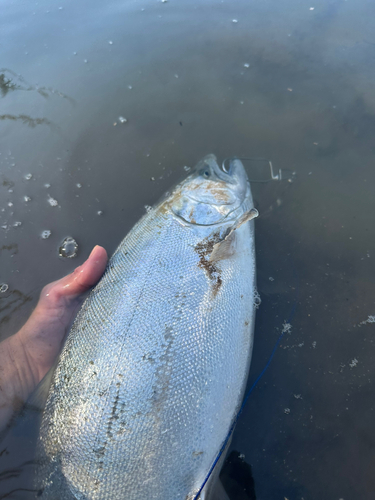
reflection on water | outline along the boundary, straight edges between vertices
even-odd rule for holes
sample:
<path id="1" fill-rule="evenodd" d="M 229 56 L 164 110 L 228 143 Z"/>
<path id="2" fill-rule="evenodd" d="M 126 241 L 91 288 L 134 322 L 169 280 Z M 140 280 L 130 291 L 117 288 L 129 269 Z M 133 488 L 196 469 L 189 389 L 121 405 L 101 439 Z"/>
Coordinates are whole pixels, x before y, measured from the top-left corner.
<path id="1" fill-rule="evenodd" d="M 70 97 L 57 90 L 51 88 L 36 86 L 32 85 L 25 80 L 21 75 L 17 74 L 10 69 L 2 68 L 0 71 L 0 90 L 3 98 L 6 96 L 8 92 L 17 90 L 26 91 L 35 91 L 43 97 L 47 99 L 51 95 L 56 95 L 62 98 L 66 99 L 73 105 L 75 105 L 75 101 Z"/>
<path id="2" fill-rule="evenodd" d="M 18 88 L 16 84 L 14 83 L 9 79 L 7 79 L 4 73 L 1 73 L 0 76 L 0 90 L 3 98 L 4 97 L 5 97 L 8 92 L 14 90 L 16 90 Z"/>
<path id="3" fill-rule="evenodd" d="M 34 91 L 46 99 L 53 95 L 66 99 L 73 107 L 76 103 L 72 98 L 57 90 L 51 88 L 35 86 L 30 84 L 21 76 L 9 69 L 4 68 L 0 70 L 0 88 L 1 96 L 4 97 L 10 92 L 17 91 Z M 60 131 L 60 127 L 47 118 L 34 118 L 24 113 L 16 115 L 14 114 L 0 114 L 0 120 L 8 120 L 20 122 L 32 128 L 33 128 L 39 125 L 47 125 L 52 131 Z"/>
<path id="4" fill-rule="evenodd" d="M 13 243 L 15 244 L 3 245 L 0 248 L 0 257 L 2 253 L 4 250 L 11 252 L 11 256 L 13 256 L 17 254 L 18 252 L 18 245 L 17 243 Z M 8 185 L 12 186 L 14 184 L 12 183 L 7 183 L 2 185 Z M 6 182 L 5 180 L 4 182 Z"/>
<path id="5" fill-rule="evenodd" d="M 26 303 L 31 301 L 32 297 L 25 294 L 19 290 L 15 289 L 10 290 L 8 284 L 6 290 L 2 294 L 0 298 L 5 299 L 10 298 L 7 301 L 3 300 L 0 301 L 0 326 L 3 328 L 5 324 L 9 322 L 12 316 L 16 314 Z"/>
<path id="6" fill-rule="evenodd" d="M 51 129 L 52 130 L 58 130 L 59 128 L 49 120 L 45 118 L 32 118 L 26 115 L 20 115 L 16 116 L 14 115 L 6 114 L 4 115 L 0 115 L 0 120 L 5 120 L 20 121 L 20 122 L 33 128 L 37 126 L 38 125 L 48 125 Z"/>
<path id="7" fill-rule="evenodd" d="M 253 479 L 251 465 L 245 462 L 245 456 L 234 450 L 229 453 L 220 475 L 220 478 L 227 493 L 231 499 L 234 498 L 238 500 L 256 500 L 255 484 Z"/>
<path id="8" fill-rule="evenodd" d="M 46 0 L 22 5 L 7 0 L 2 5 L 4 43 L 0 76 L 0 282 L 10 286 L 0 297 L 1 339 L 17 331 L 33 309 L 42 286 L 68 273 L 85 259 L 95 244 L 103 245 L 111 254 L 126 232 L 159 197 L 207 152 L 215 152 L 220 159 L 236 156 L 271 158 L 275 167 L 298 172 L 294 183 L 253 184 L 254 199 L 261 215 L 256 224 L 258 289 L 263 303 L 258 310 L 250 384 L 262 370 L 289 314 L 299 285 L 297 307 L 290 333 L 286 334 L 268 371 L 252 394 L 237 425 L 232 446 L 251 466 L 251 470 L 230 456 L 232 467 L 227 484 L 232 500 L 243 498 L 236 485 L 243 484 L 250 499 L 252 476 L 258 498 L 373 500 L 375 484 L 373 381 L 375 286 L 373 213 L 375 105 L 374 25 L 375 3 L 366 1 L 319 0 L 310 6 L 295 0 L 257 2 L 208 0 L 158 2 L 149 0 L 65 1 L 61 7 Z M 30 498 L 30 471 L 20 465 L 33 457 L 35 424 L 16 429 L 6 437 L 7 453 L 0 455 L 0 495 L 17 499 Z M 76 237 L 81 250 L 76 259 L 59 259 L 57 250 L 68 233 Z M 23 471 L 17 479 L 4 473 L 12 468 Z M 248 166 L 249 177 L 256 176 L 256 168 Z M 49 238 L 40 237 L 48 229 Z"/>

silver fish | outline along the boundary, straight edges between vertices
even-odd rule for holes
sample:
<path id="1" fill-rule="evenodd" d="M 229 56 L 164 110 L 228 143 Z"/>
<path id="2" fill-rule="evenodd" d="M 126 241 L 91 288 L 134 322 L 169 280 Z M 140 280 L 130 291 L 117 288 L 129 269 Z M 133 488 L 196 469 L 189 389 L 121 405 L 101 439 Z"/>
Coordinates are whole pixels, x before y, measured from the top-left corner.
<path id="1" fill-rule="evenodd" d="M 224 442 L 241 403 L 249 369 L 253 341 L 255 286 L 254 222 L 250 219 L 256 216 L 249 183 L 242 162 L 232 159 L 228 172 L 220 169 L 213 154 L 200 161 L 194 171 L 139 221 L 124 239 L 110 260 L 104 275 L 85 301 L 71 329 L 54 373 L 42 421 L 38 446 L 40 467 L 37 480 L 40 498 L 51 500 L 89 499 L 94 500 L 193 500 L 200 490 Z M 206 498 L 206 487 L 199 498 Z"/>

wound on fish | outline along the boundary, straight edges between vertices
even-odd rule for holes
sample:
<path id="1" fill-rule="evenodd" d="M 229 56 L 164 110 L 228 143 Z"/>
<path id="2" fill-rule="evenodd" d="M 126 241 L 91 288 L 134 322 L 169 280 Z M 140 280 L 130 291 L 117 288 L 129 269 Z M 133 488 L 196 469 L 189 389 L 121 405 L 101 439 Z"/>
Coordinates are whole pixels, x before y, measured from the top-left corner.
<path id="1" fill-rule="evenodd" d="M 215 297 L 220 288 L 222 284 L 222 279 L 220 273 L 221 271 L 217 264 L 210 260 L 210 256 L 213 250 L 215 244 L 219 243 L 222 239 L 219 232 L 215 232 L 210 238 L 206 238 L 195 246 L 195 250 L 199 256 L 199 260 L 198 267 L 199 267 L 205 270 L 208 276 L 213 282 L 213 293 Z"/>

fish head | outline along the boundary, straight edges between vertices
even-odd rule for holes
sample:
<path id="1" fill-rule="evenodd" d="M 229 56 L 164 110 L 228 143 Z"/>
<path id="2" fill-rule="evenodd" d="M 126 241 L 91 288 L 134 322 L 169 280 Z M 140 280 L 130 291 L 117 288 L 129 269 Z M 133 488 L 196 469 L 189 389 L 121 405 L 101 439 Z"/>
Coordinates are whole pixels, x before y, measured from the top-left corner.
<path id="1" fill-rule="evenodd" d="M 191 174 L 181 183 L 177 186 L 169 200 L 169 204 L 173 213 L 185 221 L 192 224 L 207 225 L 217 224 L 225 221 L 238 219 L 248 208 L 248 203 L 243 203 L 250 198 L 252 204 L 250 185 L 245 170 L 241 161 L 237 159 L 230 160 L 228 170 L 220 169 L 215 156 L 211 154 L 204 157 L 196 166 Z"/>

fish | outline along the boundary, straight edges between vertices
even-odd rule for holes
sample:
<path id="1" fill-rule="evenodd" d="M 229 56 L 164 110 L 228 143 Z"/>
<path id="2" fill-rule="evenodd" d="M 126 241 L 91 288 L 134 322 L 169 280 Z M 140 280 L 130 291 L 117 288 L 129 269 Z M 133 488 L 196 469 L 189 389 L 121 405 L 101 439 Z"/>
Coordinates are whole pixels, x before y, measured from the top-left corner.
<path id="1" fill-rule="evenodd" d="M 109 261 L 104 275 L 85 300 L 70 330 L 54 371 L 42 419 L 38 441 L 37 497 L 46 500 L 153 500 L 181 500 L 206 499 L 212 483 L 209 476 L 241 405 L 250 365 L 254 333 L 256 282 L 254 219 L 257 215 L 245 169 L 239 159 L 231 159 L 228 169 L 220 168 L 213 154 L 204 157 L 184 180 L 171 189 L 127 234 Z"/>

